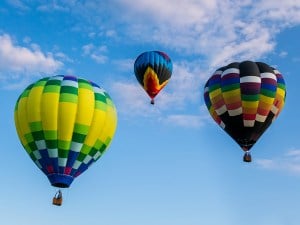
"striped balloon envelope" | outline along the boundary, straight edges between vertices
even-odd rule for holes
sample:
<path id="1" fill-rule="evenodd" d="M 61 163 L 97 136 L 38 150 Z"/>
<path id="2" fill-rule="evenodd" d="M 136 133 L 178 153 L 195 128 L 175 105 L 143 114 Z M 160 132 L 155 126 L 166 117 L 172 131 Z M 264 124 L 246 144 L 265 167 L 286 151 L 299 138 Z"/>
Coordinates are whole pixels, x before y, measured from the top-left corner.
<path id="1" fill-rule="evenodd" d="M 165 87 L 171 78 L 173 66 L 170 57 L 166 53 L 159 51 L 149 51 L 143 53 L 139 55 L 135 61 L 134 66 L 134 72 L 137 79 L 139 83 L 147 93 L 151 99 L 151 104 L 154 104 L 154 99 L 157 94 Z"/>
<path id="2" fill-rule="evenodd" d="M 110 97 L 103 89 L 96 84 L 90 81 L 72 76 L 57 75 L 57 76 L 43 78 L 28 86 L 19 97 L 16 103 L 14 116 L 16 129 L 20 140 L 27 153 L 33 161 L 42 171 L 48 178 L 52 186 L 66 188 L 70 186 L 73 180 L 89 168 L 89 166 L 99 159 L 103 154 L 112 141 L 116 129 L 117 121 L 117 115 L 115 106 Z"/>
<path id="3" fill-rule="evenodd" d="M 205 85 L 204 96 L 205 103 L 210 114 L 217 124 L 227 132 L 239 145 L 245 152 L 244 161 L 251 162 L 251 156 L 249 151 L 265 131 L 279 114 L 284 106 L 286 94 L 286 87 L 283 77 L 279 71 L 262 62 L 243 61 L 245 62 L 235 62 L 216 70 L 214 74 L 209 78 Z"/>

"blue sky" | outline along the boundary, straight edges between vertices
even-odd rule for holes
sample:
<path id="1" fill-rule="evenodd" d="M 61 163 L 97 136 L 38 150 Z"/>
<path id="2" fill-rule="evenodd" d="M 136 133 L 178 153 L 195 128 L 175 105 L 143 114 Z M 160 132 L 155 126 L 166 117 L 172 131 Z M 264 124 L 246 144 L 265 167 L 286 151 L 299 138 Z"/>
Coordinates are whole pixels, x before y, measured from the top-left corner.
<path id="1" fill-rule="evenodd" d="M 90 223 L 113 225 L 216 225 L 298 225 L 300 221 L 300 173 L 299 112 L 298 67 L 300 60 L 300 0 L 257 0 L 233 1 L 199 0 L 141 0 L 137 1 L 125 0 L 57 1 L 5 0 L 0 2 L 0 87 L 1 105 L 0 130 L 2 143 L 0 165 L 1 195 L 0 213 L 2 222 L 7 225 L 23 224 L 28 225 L 68 224 L 79 225 Z M 14 105 L 19 95 L 27 85 L 42 77 L 57 74 L 72 74 L 95 81 L 112 96 L 118 111 L 118 126 L 114 140 L 105 155 L 87 171 L 75 180 L 70 189 L 63 190 L 64 202 L 63 207 L 53 207 L 51 201 L 56 189 L 50 185 L 47 179 L 31 161 L 20 144 L 14 126 L 13 115 Z M 234 141 L 213 122 L 206 109 L 203 98 L 203 86 L 207 79 L 217 68 L 230 62 L 244 60 L 263 61 L 277 68 L 284 76 L 287 87 L 286 105 L 277 119 L 252 149 L 253 164 L 242 163 L 243 153 Z M 157 97 L 155 106 L 149 105 L 149 99 L 136 80 L 133 71 L 134 60 L 140 53 L 149 50 L 159 50 L 167 52 L 173 62 L 173 75 L 168 85 Z"/>

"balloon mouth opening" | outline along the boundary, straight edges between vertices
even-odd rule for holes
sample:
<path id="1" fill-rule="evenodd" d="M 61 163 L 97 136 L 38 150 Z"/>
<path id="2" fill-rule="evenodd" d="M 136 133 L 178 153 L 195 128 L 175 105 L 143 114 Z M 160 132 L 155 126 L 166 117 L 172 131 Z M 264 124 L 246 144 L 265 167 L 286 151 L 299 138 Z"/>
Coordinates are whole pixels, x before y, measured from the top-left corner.
<path id="1" fill-rule="evenodd" d="M 51 185 L 55 187 L 62 188 L 67 188 L 70 186 L 68 184 L 64 183 L 52 183 Z"/>
<path id="2" fill-rule="evenodd" d="M 63 174 L 49 174 L 47 176 L 52 186 L 60 188 L 68 188 L 70 186 L 74 179 L 75 178 L 69 175 Z"/>

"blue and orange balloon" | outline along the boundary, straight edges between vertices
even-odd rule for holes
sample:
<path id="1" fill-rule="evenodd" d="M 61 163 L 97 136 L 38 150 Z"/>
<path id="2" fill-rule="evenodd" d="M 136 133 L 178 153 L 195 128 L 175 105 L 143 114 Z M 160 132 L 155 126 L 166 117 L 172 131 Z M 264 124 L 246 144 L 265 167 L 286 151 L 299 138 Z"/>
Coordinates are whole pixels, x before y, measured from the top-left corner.
<path id="1" fill-rule="evenodd" d="M 170 78 L 171 78 L 173 66 L 170 57 L 166 53 L 159 51 L 148 51 L 139 55 L 135 61 L 134 65 L 134 69 L 135 75 L 138 81 L 143 88 L 151 99 L 151 104 L 154 104 L 154 99 L 157 94 L 166 86 Z"/>

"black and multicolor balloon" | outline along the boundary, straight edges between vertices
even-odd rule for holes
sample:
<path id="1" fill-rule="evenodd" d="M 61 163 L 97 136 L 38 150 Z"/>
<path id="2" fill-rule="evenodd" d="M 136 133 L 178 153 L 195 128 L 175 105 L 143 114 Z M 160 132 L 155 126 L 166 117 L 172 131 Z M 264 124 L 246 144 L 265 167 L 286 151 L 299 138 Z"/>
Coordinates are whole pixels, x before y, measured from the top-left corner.
<path id="1" fill-rule="evenodd" d="M 235 62 L 216 70 L 214 74 L 209 78 L 205 85 L 204 97 L 205 103 L 212 117 L 239 145 L 245 152 L 244 161 L 251 162 L 251 156 L 249 151 L 265 131 L 279 114 L 284 106 L 286 95 L 286 88 L 284 79 L 279 71 L 262 62 L 243 61 L 245 62 Z"/>
<path id="2" fill-rule="evenodd" d="M 154 104 L 154 99 L 157 94 L 165 87 L 171 77 L 172 73 L 172 63 L 170 57 L 166 53 L 158 51 L 149 51 L 143 53 L 139 55 L 135 61 L 134 66 L 134 72 L 137 79 L 140 84 L 149 96 L 151 99 L 151 104 Z"/>
<path id="3" fill-rule="evenodd" d="M 116 129 L 117 121 L 117 115 L 115 106 L 110 97 L 103 89 L 93 82 L 73 76 L 67 76 L 60 75 L 41 79 L 27 87 L 20 96 L 16 103 L 14 116 L 17 133 L 22 144 L 28 154 L 33 161 L 42 171 L 46 175 L 53 186 L 65 188 L 70 186 L 74 179 L 85 171 L 96 161 L 101 157 L 112 141 Z"/>

